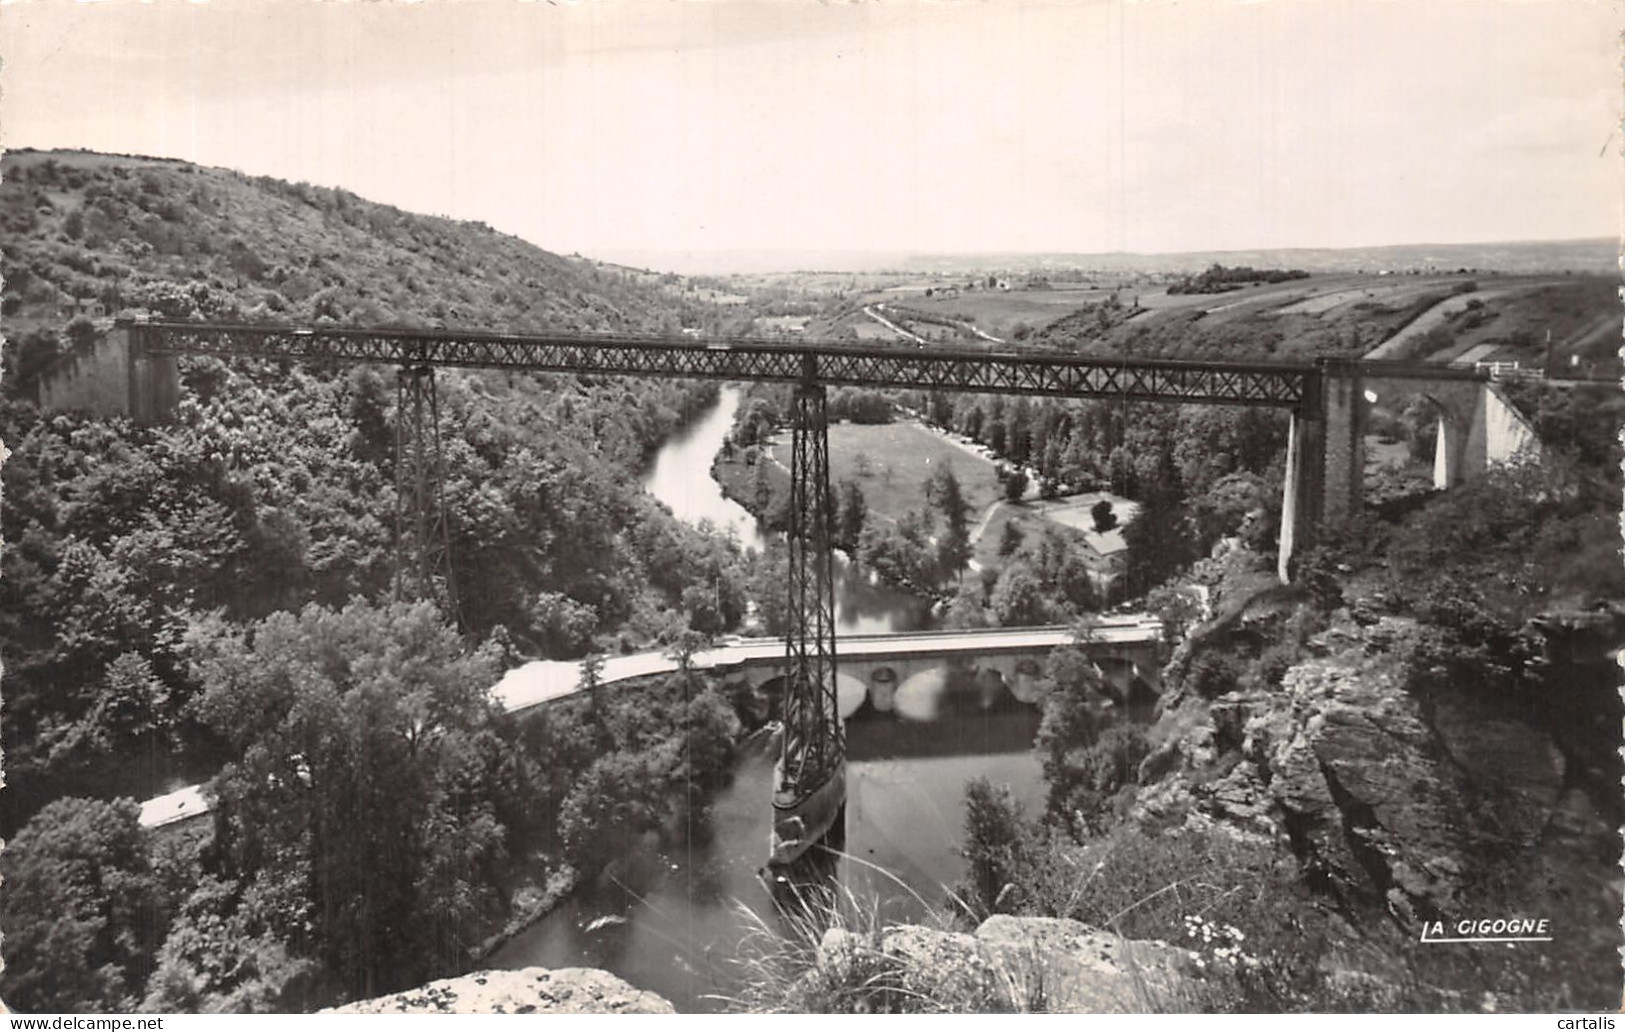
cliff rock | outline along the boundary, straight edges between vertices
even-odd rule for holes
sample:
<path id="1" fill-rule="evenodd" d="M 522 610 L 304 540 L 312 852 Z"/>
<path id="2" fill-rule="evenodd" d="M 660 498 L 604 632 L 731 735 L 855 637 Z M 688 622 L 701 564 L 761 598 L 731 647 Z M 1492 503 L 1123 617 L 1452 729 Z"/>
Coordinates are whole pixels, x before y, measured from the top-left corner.
<path id="1" fill-rule="evenodd" d="M 639 990 L 613 975 L 597 969 L 573 968 L 552 970 L 536 967 L 515 970 L 481 971 L 460 977 L 440 980 L 410 990 L 356 1002 L 334 1009 L 330 1013 L 368 1014 L 675 1014 L 673 1006 L 659 995 Z"/>
<path id="2" fill-rule="evenodd" d="M 827 934 L 818 954 L 823 978 L 839 983 L 845 972 L 860 974 L 867 985 L 883 986 L 896 997 L 890 1004 L 897 1010 L 1129 1013 L 1192 1009 L 1199 1006 L 1203 989 L 1197 955 L 1161 942 L 1132 940 L 1067 919 L 995 915 L 970 934 L 916 926 L 894 926 L 870 938 L 837 929 Z"/>
<path id="3" fill-rule="evenodd" d="M 1564 757 L 1548 735 L 1466 692 L 1424 700 L 1405 690 L 1406 658 L 1419 632 L 1410 620 L 1386 616 L 1364 624 L 1343 611 L 1310 642 L 1310 656 L 1287 670 L 1277 691 L 1237 691 L 1208 700 L 1187 697 L 1163 720 L 1174 732 L 1142 766 L 1137 815 L 1162 824 L 1174 819 L 1248 835 L 1279 835 L 1287 839 L 1313 881 L 1337 895 L 1379 899 L 1406 923 L 1458 911 L 1487 851 L 1533 850 L 1558 814 L 1565 781 Z"/>

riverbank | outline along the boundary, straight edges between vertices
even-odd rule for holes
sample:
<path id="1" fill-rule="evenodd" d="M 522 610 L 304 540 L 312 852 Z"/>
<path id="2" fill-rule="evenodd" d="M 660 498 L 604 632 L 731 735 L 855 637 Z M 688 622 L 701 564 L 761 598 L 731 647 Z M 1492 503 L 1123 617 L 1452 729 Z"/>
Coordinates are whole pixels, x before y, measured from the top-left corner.
<path id="1" fill-rule="evenodd" d="M 946 464 L 958 480 L 969 511 L 979 517 L 1004 496 L 995 461 L 968 446 L 916 421 L 881 424 L 838 423 L 829 427 L 829 478 L 839 506 L 840 484 L 852 481 L 863 493 L 869 520 L 898 524 L 911 513 L 931 509 L 926 484 Z M 779 432 L 758 449 L 732 449 L 718 454 L 710 467 L 725 496 L 743 506 L 775 530 L 783 530 L 783 512 L 788 509 L 790 444 L 789 433 Z M 757 463 L 765 461 L 762 474 L 757 472 Z"/>
<path id="2" fill-rule="evenodd" d="M 942 531 L 941 517 L 927 497 L 927 481 L 946 464 L 958 480 L 970 520 L 968 576 L 995 575 L 1014 560 L 1038 566 L 1054 561 L 1048 539 L 1057 538 L 1082 559 L 1097 593 L 1105 598 L 1120 577 L 1126 549 L 1122 531 L 1138 514 L 1139 503 L 1101 491 L 1040 501 L 1036 474 L 1031 474 L 1021 501 L 1006 501 L 1000 463 L 986 447 L 915 417 L 890 424 L 836 424 L 829 428 L 830 476 L 838 528 L 842 517 L 844 483 L 855 484 L 863 495 L 867 529 L 895 534 L 924 513 L 931 548 Z M 788 434 L 780 432 L 752 449 L 724 448 L 711 462 L 711 474 L 725 497 L 756 515 L 769 529 L 783 533 L 787 517 L 790 487 Z M 896 589 L 937 607 L 951 600 L 963 579 L 951 578 L 941 587 L 898 574 L 906 564 L 865 561 L 864 565 Z M 1107 531 L 1096 531 L 1089 508 L 1099 501 L 1109 501 L 1117 525 Z"/>
<path id="3" fill-rule="evenodd" d="M 561 870 L 547 873 L 542 879 L 521 876 L 512 889 L 512 903 L 509 908 L 510 916 L 502 929 L 485 939 L 471 957 L 471 970 L 486 962 L 506 945 L 552 911 L 581 885 L 580 873 L 567 867 Z"/>
<path id="4" fill-rule="evenodd" d="M 486 934 L 463 968 L 466 972 L 482 966 L 514 966 L 504 960 L 524 947 L 524 939 L 551 916 L 611 884 L 638 880 L 637 867 L 689 836 L 693 815 L 707 811 L 717 794 L 730 787 L 739 752 L 760 739 L 765 702 L 755 691 L 724 691 L 719 683 L 696 671 L 647 675 L 573 697 L 553 696 L 554 704 L 520 714 L 523 751 L 516 762 L 534 767 L 550 788 L 539 807 L 554 816 L 544 834 L 529 842 L 507 888 L 510 900 L 501 927 Z"/>

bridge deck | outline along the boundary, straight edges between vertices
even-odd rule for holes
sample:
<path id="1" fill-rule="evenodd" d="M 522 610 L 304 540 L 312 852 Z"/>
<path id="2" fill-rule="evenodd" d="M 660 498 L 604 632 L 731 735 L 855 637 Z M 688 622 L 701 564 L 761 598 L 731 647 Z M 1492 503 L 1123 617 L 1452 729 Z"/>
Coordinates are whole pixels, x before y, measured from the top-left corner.
<path id="1" fill-rule="evenodd" d="M 424 331 L 323 327 L 256 326 L 164 321 L 120 323 L 149 353 L 237 355 L 267 359 L 506 369 L 583 374 L 808 383 L 830 386 L 861 386 L 1297 408 L 1311 398 L 1318 372 L 1312 363 L 1280 361 L 1227 362 L 1132 358 L 960 347 L 879 347 L 841 342 L 571 334 L 515 335 L 449 330 Z"/>
<path id="2" fill-rule="evenodd" d="M 1072 642 L 1074 628 L 1058 625 L 1030 628 L 915 632 L 904 634 L 853 635 L 842 637 L 838 654 L 855 658 L 945 655 L 963 652 L 983 653 L 1054 647 Z M 578 693 L 580 662 L 543 660 L 528 663 L 507 672 L 491 690 L 492 696 L 508 713 L 519 712 Z M 783 662 L 786 650 L 783 638 L 734 638 L 713 649 L 696 652 L 691 659 L 696 669 L 727 669 L 750 664 Z M 144 827 L 159 827 L 207 814 L 209 807 L 198 784 L 148 800 L 141 805 L 140 821 Z M 666 652 L 649 652 L 606 658 L 601 675 L 604 685 L 678 670 L 678 663 Z M 1130 644 L 1158 640 L 1163 632 L 1160 620 L 1142 615 L 1106 618 L 1094 626 L 1092 640 L 1107 644 Z"/>

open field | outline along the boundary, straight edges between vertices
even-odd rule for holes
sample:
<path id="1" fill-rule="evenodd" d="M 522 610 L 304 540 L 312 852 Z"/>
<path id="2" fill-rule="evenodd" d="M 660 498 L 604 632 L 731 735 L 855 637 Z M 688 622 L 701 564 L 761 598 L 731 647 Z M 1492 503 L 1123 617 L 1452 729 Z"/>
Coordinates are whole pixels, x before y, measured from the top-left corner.
<path id="1" fill-rule="evenodd" d="M 1279 308 L 1281 314 L 1321 315 L 1346 305 L 1369 303 L 1388 305 L 1408 303 L 1418 295 L 1439 288 L 1452 289 L 1471 277 L 1463 275 L 1444 277 L 1406 278 L 1364 276 L 1330 278 L 1318 285 L 1318 289 L 1305 299 Z"/>
<path id="2" fill-rule="evenodd" d="M 1091 564 L 1099 566 L 1101 560 L 1122 552 L 1126 548 L 1120 530 L 1138 514 L 1139 504 L 1105 492 L 1092 492 L 1046 502 L 1028 500 L 1018 504 L 1001 501 L 987 520 L 981 536 L 974 543 L 974 560 L 982 567 L 1000 565 L 1005 561 L 998 553 L 1007 525 L 1013 524 L 1024 537 L 1019 552 L 1029 553 L 1036 549 L 1046 529 L 1056 526 L 1069 540 L 1089 546 Z M 1095 533 L 1089 508 L 1103 498 L 1111 500 L 1119 522 L 1118 527 L 1104 534 Z"/>
<path id="3" fill-rule="evenodd" d="M 999 291 L 983 289 L 960 292 L 956 295 L 926 297 L 921 295 L 889 296 L 881 299 L 893 304 L 899 304 L 939 317 L 966 320 L 990 335 L 1007 339 L 1021 323 L 1036 329 L 1087 304 L 1099 303 L 1114 292 L 1108 289 L 1084 289 L 1070 287 L 1048 289 Z"/>
<path id="4" fill-rule="evenodd" d="M 1138 515 L 1140 504 L 1107 492 L 1095 491 L 1047 502 L 1037 503 L 1036 509 L 1046 519 L 1079 531 L 1094 550 L 1104 556 L 1126 549 L 1121 530 Z M 1114 529 L 1099 534 L 1095 531 L 1091 508 L 1101 500 L 1111 501 L 1118 522 Z"/>
<path id="5" fill-rule="evenodd" d="M 944 440 L 938 435 L 914 423 L 867 425 L 841 423 L 829 427 L 831 485 L 850 479 L 858 483 L 864 494 L 871 520 L 880 519 L 896 521 L 908 512 L 928 507 L 924 487 L 928 478 L 945 463 L 950 465 L 970 508 L 969 518 L 973 527 L 989 505 L 1003 495 L 993 463 Z M 786 466 L 790 459 L 789 435 L 783 435 L 772 447 L 773 459 Z"/>
<path id="6" fill-rule="evenodd" d="M 1511 293 L 1513 287 L 1494 290 L 1452 295 L 1431 307 L 1365 357 L 1372 359 L 1397 358 L 1406 356 L 1413 343 L 1430 331 L 1467 311 L 1472 302 L 1485 305 Z"/>

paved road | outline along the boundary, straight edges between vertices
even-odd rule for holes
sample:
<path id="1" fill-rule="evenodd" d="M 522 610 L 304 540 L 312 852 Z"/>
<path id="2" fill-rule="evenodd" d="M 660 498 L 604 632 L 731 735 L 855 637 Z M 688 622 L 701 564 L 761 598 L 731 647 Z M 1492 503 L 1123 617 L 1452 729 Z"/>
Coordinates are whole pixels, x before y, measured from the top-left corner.
<path id="1" fill-rule="evenodd" d="M 840 656 L 859 657 L 935 654 L 963 651 L 1001 651 L 1030 648 L 1051 648 L 1071 642 L 1073 631 L 1070 625 L 1033 628 L 943 631 L 841 636 L 838 647 Z M 529 663 L 508 672 L 492 691 L 507 712 L 517 712 L 576 693 L 580 679 L 580 662 L 543 660 Z M 695 669 L 725 668 L 750 663 L 782 661 L 786 649 L 782 638 L 732 638 L 718 648 L 697 652 L 691 657 Z M 1109 644 L 1130 644 L 1160 639 L 1162 627 L 1158 620 L 1142 614 L 1105 618 L 1094 626 L 1094 639 Z M 606 659 L 602 674 L 604 684 L 678 670 L 678 664 L 671 655 L 657 651 Z"/>
<path id="2" fill-rule="evenodd" d="M 893 323 L 870 307 L 865 306 L 863 310 L 866 315 L 901 337 L 920 345 L 930 343 L 923 338 L 910 332 Z"/>
<path id="3" fill-rule="evenodd" d="M 1073 640 L 1073 627 L 1059 626 L 1028 628 L 962 630 L 843 636 L 839 640 L 839 655 L 854 657 L 925 655 L 959 651 L 1001 651 L 1059 646 Z M 509 671 L 490 691 L 507 712 L 518 712 L 577 693 L 580 680 L 580 661 L 533 661 Z M 785 656 L 783 638 L 744 638 L 736 636 L 724 639 L 719 647 L 694 653 L 691 661 L 696 669 L 728 668 L 747 663 L 780 662 Z M 206 814 L 209 808 L 198 784 L 143 802 L 139 819 L 144 827 L 159 827 Z M 1157 640 L 1163 631 L 1160 621 L 1143 613 L 1102 618 L 1093 628 L 1093 640 L 1114 644 L 1130 644 Z M 658 651 L 606 658 L 601 675 L 604 684 L 678 670 L 678 662 L 669 654 Z"/>

